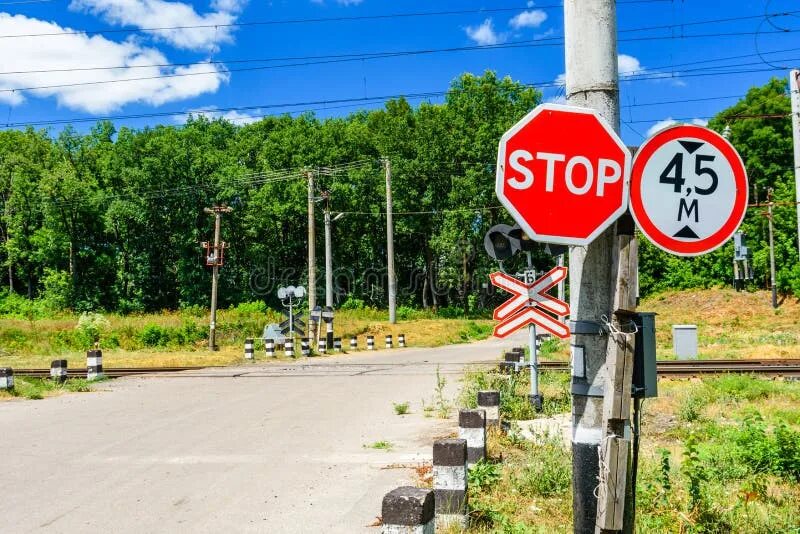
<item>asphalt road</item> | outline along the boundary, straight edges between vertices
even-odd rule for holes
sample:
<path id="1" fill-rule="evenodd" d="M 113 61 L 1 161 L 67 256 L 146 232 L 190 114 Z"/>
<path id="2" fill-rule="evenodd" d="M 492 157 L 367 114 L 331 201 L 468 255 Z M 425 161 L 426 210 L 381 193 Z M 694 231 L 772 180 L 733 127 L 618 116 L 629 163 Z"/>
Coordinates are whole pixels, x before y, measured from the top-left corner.
<path id="1" fill-rule="evenodd" d="M 3 484 L 0 532 L 95 532 L 110 533 L 190 532 L 351 533 L 380 531 L 371 525 L 379 514 L 383 494 L 397 486 L 414 482 L 414 471 L 407 467 L 430 459 L 433 440 L 455 432 L 456 421 L 424 417 L 421 401 L 432 402 L 437 365 L 447 380 L 448 397 L 454 398 L 465 363 L 497 359 L 502 348 L 525 341 L 523 337 L 502 342 L 497 340 L 431 349 L 408 348 L 306 360 L 285 364 L 258 362 L 238 367 L 143 377 L 129 377 L 99 384 L 96 392 L 68 395 L 37 401 L 0 402 L 0 476 Z M 391 403 L 409 401 L 411 414 L 396 416 Z M 380 440 L 394 445 L 390 452 L 364 447 Z"/>

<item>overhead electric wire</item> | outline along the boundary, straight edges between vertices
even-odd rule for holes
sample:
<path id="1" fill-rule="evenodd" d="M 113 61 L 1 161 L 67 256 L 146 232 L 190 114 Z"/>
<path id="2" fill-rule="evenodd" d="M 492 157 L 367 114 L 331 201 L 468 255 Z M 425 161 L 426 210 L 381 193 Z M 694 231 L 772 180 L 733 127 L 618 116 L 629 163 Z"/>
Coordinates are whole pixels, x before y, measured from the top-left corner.
<path id="1" fill-rule="evenodd" d="M 204 65 L 219 65 L 241 63 L 292 61 L 303 61 L 299 63 L 261 66 L 257 68 L 233 69 L 229 71 L 260 70 L 345 62 L 439 53 L 486 50 L 541 46 L 555 46 L 563 44 L 563 36 L 536 39 L 524 40 L 488 45 L 476 45 L 457 47 L 395 51 L 389 51 L 311 56 L 295 56 L 275 58 L 218 60 L 198 62 L 160 63 L 133 65 L 78 67 L 55 69 L 35 69 L 24 71 L 7 71 L 0 74 L 17 74 L 63 72 L 80 72 L 98 70 L 115 70 L 141 68 L 189 66 Z M 661 25 L 619 30 L 619 34 L 689 26 L 711 24 L 772 16 L 797 14 L 798 10 L 784 13 L 714 19 L 677 24 Z M 696 38 L 705 35 L 672 35 L 668 36 L 647 36 L 638 38 L 620 39 L 621 42 L 642 40 Z M 108 80 L 101 83 L 112 83 L 152 78 L 134 78 L 129 80 Z M 187 75 L 219 74 L 218 70 L 199 73 L 191 73 Z M 736 36 L 753 34 L 746 32 L 737 32 L 727 35 Z M 768 33 L 787 33 L 795 30 L 781 30 Z M 157 77 L 170 77 L 178 75 L 165 74 Z M 0 35 L 0 38 L 9 38 L 14 36 Z"/>
<path id="2" fill-rule="evenodd" d="M 470 14 L 480 14 L 519 11 L 524 11 L 533 8 L 541 10 L 554 9 L 561 9 L 564 4 L 558 3 L 546 5 L 525 6 L 460 10 L 401 13 L 312 18 L 254 21 L 208 24 L 166 26 L 161 27 L 123 28 L 108 28 L 89 30 L 0 35 L 0 39 L 5 38 L 17 38 L 42 37 L 83 34 L 99 34 L 132 33 L 181 30 L 188 29 L 213 29 L 233 27 L 264 26 L 295 24 L 356 21 L 439 16 L 448 16 Z M 671 2 L 674 0 L 619 0 L 617 4 L 646 4 Z M 770 14 L 770 16 L 780 16 L 784 14 Z M 52 1 L 50 0 L 33 0 L 37 1 Z"/>

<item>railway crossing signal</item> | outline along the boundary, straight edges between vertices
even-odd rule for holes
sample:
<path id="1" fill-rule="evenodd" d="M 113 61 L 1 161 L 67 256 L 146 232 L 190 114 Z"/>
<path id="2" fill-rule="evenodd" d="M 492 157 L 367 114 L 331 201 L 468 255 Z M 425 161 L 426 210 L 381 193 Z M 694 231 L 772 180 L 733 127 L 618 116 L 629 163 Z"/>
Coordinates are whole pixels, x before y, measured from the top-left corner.
<path id="1" fill-rule="evenodd" d="M 723 245 L 738 228 L 744 217 L 748 201 L 748 181 L 744 165 L 738 153 L 724 137 L 709 129 L 694 125 L 679 125 L 662 130 L 646 141 L 637 153 L 631 175 L 630 208 L 638 227 L 658 247 L 675 255 L 694 256 L 707 253 Z"/>
<path id="2" fill-rule="evenodd" d="M 492 284 L 512 294 L 511 298 L 494 310 L 493 319 L 501 321 L 495 326 L 494 335 L 500 338 L 506 337 L 515 331 L 528 325 L 534 324 L 562 339 L 568 338 L 570 334 L 569 328 L 555 318 L 543 312 L 546 311 L 559 316 L 569 316 L 569 304 L 546 293 L 552 288 L 567 277 L 567 267 L 556 267 L 537 280 L 522 281 L 501 272 L 491 273 L 490 278 Z"/>

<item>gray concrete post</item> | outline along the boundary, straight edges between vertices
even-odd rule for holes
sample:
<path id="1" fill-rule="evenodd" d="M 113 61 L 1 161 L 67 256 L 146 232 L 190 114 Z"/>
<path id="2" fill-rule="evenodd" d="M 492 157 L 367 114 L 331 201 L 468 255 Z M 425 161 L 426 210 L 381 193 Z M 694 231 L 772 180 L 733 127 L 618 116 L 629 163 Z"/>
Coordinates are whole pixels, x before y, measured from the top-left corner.
<path id="1" fill-rule="evenodd" d="M 51 363 L 50 375 L 53 380 L 63 383 L 67 378 L 67 360 L 64 359 L 60 360 L 53 360 Z"/>
<path id="2" fill-rule="evenodd" d="M 87 351 L 87 379 L 90 380 L 98 379 L 103 377 L 102 351 L 98 349 Z"/>
<path id="3" fill-rule="evenodd" d="M 384 496 L 382 504 L 382 534 L 434 534 L 435 530 L 434 521 L 434 491 L 407 486 L 396 488 Z"/>
<path id="4" fill-rule="evenodd" d="M 487 426 L 499 426 L 500 391 L 486 390 L 477 392 L 477 404 L 479 409 L 484 409 L 486 416 L 486 422 Z"/>
<path id="5" fill-rule="evenodd" d="M 0 368 L 0 389 L 10 389 L 14 388 L 14 377 L 12 368 Z"/>
<path id="6" fill-rule="evenodd" d="M 480 460 L 486 458 L 486 415 L 484 410 L 480 409 L 463 409 L 459 411 L 459 438 L 467 441 L 467 466 L 471 467 Z"/>
<path id="7" fill-rule="evenodd" d="M 433 447 L 433 484 L 435 500 L 435 519 L 437 530 L 451 527 L 455 525 L 463 529 L 468 526 L 467 503 L 467 442 L 463 439 L 445 439 L 435 441 Z"/>

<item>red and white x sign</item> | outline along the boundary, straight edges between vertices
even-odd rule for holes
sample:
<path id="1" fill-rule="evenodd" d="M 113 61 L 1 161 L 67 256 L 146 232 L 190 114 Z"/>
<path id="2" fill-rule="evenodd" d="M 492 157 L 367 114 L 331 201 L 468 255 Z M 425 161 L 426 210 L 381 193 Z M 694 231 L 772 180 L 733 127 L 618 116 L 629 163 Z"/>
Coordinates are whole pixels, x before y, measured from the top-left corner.
<path id="1" fill-rule="evenodd" d="M 493 319 L 502 321 L 495 326 L 494 335 L 501 338 L 505 337 L 519 329 L 530 324 L 535 324 L 556 336 L 562 338 L 568 338 L 570 334 L 569 328 L 549 315 L 542 312 L 537 307 L 559 316 L 569 316 L 569 308 L 568 304 L 545 293 L 567 277 L 567 267 L 555 267 L 533 283 L 528 284 L 506 274 L 499 272 L 491 273 L 490 278 L 493 285 L 513 294 L 513 297 L 494 310 Z"/>

